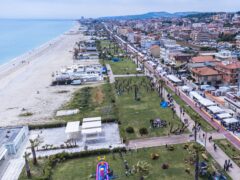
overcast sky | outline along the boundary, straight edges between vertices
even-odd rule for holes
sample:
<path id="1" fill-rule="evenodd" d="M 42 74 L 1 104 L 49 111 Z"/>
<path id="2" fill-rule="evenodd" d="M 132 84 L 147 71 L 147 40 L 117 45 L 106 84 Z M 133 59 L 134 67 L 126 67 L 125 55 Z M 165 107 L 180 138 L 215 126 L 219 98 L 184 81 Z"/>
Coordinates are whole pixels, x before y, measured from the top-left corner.
<path id="1" fill-rule="evenodd" d="M 172 12 L 195 11 L 202 11 L 206 12 L 213 11 L 236 11 L 240 10 L 240 0 L 0 0 L 0 18 L 78 18 L 82 16 L 89 17 L 96 17 L 117 15 L 138 14 L 149 12 L 165 11 Z"/>

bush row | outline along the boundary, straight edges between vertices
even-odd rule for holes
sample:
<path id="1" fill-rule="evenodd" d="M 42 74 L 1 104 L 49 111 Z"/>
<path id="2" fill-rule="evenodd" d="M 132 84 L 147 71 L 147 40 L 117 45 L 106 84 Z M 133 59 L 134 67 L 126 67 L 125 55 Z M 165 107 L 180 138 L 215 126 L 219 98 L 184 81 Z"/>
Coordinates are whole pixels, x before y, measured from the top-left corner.
<path id="1" fill-rule="evenodd" d="M 99 150 L 95 150 L 79 152 L 74 153 L 70 153 L 64 152 L 46 157 L 47 159 L 43 166 L 43 175 L 40 177 L 33 178 L 36 179 L 43 180 L 47 180 L 51 179 L 52 171 L 52 170 L 56 165 L 61 163 L 67 160 L 73 159 L 86 157 L 98 155 L 105 155 L 110 153 L 110 150 L 108 149 L 103 149 Z M 113 152 L 127 151 L 126 150 L 125 148 L 116 148 L 112 150 L 114 151 Z"/>

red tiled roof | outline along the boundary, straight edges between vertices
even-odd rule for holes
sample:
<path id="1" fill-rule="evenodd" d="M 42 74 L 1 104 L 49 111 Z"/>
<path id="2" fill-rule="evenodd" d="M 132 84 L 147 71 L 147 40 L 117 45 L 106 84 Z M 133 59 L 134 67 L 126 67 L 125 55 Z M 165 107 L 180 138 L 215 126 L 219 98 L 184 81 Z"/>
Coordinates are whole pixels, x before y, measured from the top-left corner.
<path id="1" fill-rule="evenodd" d="M 219 72 L 211 68 L 207 67 L 203 67 L 199 68 L 193 68 L 192 71 L 193 72 L 196 74 L 204 76 L 219 75 Z"/>
<path id="2" fill-rule="evenodd" d="M 197 63 L 208 62 L 217 61 L 212 57 L 214 56 L 196 56 L 198 57 L 193 57 L 192 60 L 193 63 Z"/>
<path id="3" fill-rule="evenodd" d="M 216 62 L 216 65 L 222 67 L 222 68 L 231 69 L 240 69 L 240 62 L 238 61 L 233 61 L 228 64 L 225 64 L 221 62 Z"/>

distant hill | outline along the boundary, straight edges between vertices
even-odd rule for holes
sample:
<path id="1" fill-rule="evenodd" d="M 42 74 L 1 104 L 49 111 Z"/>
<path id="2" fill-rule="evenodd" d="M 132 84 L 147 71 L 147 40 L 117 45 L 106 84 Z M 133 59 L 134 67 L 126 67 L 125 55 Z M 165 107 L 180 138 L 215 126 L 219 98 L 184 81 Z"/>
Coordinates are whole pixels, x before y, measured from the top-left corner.
<path id="1" fill-rule="evenodd" d="M 196 14 L 200 14 L 200 12 L 178 12 L 174 13 L 162 12 L 150 12 L 148 13 L 136 15 L 130 15 L 120 16 L 116 16 L 102 17 L 98 19 L 109 19 L 124 20 L 128 20 L 132 19 L 134 20 L 139 19 L 143 19 L 160 18 L 165 17 L 165 18 L 182 17 Z"/>

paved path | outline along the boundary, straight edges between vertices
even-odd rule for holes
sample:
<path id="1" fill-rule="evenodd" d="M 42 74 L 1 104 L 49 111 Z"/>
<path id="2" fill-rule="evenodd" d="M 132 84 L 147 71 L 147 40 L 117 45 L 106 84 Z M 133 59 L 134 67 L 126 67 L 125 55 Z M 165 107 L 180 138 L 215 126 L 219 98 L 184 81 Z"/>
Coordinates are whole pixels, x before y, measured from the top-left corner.
<path id="1" fill-rule="evenodd" d="M 108 64 L 106 64 L 107 72 L 108 72 L 109 80 L 110 83 L 114 83 L 115 81 L 115 79 L 110 65 Z"/>
<path id="2" fill-rule="evenodd" d="M 127 146 L 128 148 L 133 149 L 148 147 L 153 147 L 162 146 L 167 144 L 169 145 L 174 144 L 178 144 L 185 143 L 190 141 L 189 134 L 185 134 L 181 135 L 175 135 L 169 136 L 157 137 L 142 139 L 134 140 L 130 140 Z"/>
<path id="3" fill-rule="evenodd" d="M 121 75 L 114 75 L 115 78 L 120 77 L 142 77 L 147 75 L 143 74 L 123 74 Z"/>

